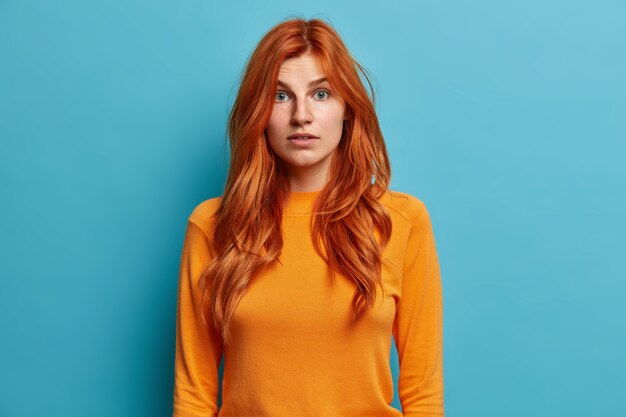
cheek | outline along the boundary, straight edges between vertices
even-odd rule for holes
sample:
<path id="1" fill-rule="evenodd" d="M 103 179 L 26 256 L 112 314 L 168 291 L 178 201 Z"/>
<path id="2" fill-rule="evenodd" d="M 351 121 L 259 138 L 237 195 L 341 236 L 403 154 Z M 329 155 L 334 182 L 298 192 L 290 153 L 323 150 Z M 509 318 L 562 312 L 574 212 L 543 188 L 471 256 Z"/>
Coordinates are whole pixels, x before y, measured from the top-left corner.
<path id="1" fill-rule="evenodd" d="M 278 110 L 274 110 L 271 115 L 269 119 L 265 130 L 267 139 L 270 146 L 275 151 L 279 151 L 279 148 L 282 143 L 281 138 L 286 137 L 286 129 L 288 126 L 289 120 L 285 111 Z"/>
<path id="2" fill-rule="evenodd" d="M 339 106 L 334 106 L 326 108 L 320 110 L 317 115 L 317 121 L 327 129 L 332 130 L 341 129 L 343 126 L 343 107 Z"/>
<path id="3" fill-rule="evenodd" d="M 275 108 L 272 113 L 268 121 L 266 129 L 268 135 L 282 134 L 284 130 L 288 124 L 289 120 L 287 112 L 279 108 Z"/>

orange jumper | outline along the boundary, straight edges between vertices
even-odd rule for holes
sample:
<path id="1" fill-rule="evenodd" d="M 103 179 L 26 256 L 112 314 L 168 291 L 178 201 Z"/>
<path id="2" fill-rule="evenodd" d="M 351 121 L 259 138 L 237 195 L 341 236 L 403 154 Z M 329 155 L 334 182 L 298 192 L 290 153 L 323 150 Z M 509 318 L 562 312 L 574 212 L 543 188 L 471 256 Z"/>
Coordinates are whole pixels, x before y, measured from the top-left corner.
<path id="1" fill-rule="evenodd" d="M 213 219 L 209 219 L 218 206 L 221 197 L 211 198 L 197 205 L 189 217 L 181 258 L 178 291 L 173 417 L 443 417 L 442 287 L 433 231 L 429 214 L 423 202 L 410 194 L 390 190 L 380 199 L 392 218 L 392 236 L 383 256 L 384 299 L 378 285 L 376 304 L 353 328 L 349 324 L 355 286 L 340 273 L 333 288 L 327 266 L 313 248 L 310 224 L 312 202 L 319 192 L 292 192 L 282 218 L 284 244 L 280 260 L 252 279 L 232 318 L 231 325 L 232 345 L 224 349 L 220 335 L 212 326 L 209 330 L 203 324 L 200 309 L 201 294 L 197 286 L 199 276 L 214 255 L 210 246 Z M 403 413 L 391 406 L 394 391 L 390 363 L 391 335 L 396 343 L 399 360 L 398 391 Z M 219 367 L 223 352 L 225 361 L 222 385 L 222 404 L 218 411 Z"/>

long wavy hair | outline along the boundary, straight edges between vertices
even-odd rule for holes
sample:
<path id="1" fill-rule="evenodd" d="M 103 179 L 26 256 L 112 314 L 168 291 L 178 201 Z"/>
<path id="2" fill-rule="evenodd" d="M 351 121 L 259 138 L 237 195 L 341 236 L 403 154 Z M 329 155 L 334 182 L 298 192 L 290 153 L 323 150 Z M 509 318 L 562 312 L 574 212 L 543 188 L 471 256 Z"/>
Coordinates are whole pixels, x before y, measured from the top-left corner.
<path id="1" fill-rule="evenodd" d="M 279 67 L 285 59 L 311 53 L 317 57 L 331 87 L 345 100 L 347 117 L 339 144 L 330 165 L 329 179 L 314 202 L 311 218 L 312 238 L 315 250 L 329 266 L 333 282 L 337 271 L 353 282 L 356 287 L 352 303 L 352 324 L 356 323 L 376 302 L 376 283 L 384 290 L 382 279 L 382 253 L 391 235 L 391 218 L 379 199 L 388 189 L 390 178 L 390 164 L 384 140 L 374 108 L 375 96 L 367 71 L 352 57 L 341 38 L 331 25 L 320 19 L 291 18 L 276 25 L 264 35 L 248 60 L 228 122 L 228 135 L 230 139 L 230 164 L 226 185 L 219 207 L 213 215 L 214 225 L 212 244 L 216 255 L 201 276 L 199 283 L 202 293 L 202 316 L 205 322 L 205 303 L 212 313 L 213 325 L 221 334 L 225 345 L 230 341 L 229 322 L 250 281 L 259 271 L 278 260 L 283 244 L 281 226 L 283 209 L 290 193 L 290 184 L 280 158 L 268 144 L 265 129 L 271 114 L 277 85 Z M 370 87 L 371 98 L 360 78 L 359 69 Z M 378 231 L 380 242 L 376 240 L 374 228 Z"/>

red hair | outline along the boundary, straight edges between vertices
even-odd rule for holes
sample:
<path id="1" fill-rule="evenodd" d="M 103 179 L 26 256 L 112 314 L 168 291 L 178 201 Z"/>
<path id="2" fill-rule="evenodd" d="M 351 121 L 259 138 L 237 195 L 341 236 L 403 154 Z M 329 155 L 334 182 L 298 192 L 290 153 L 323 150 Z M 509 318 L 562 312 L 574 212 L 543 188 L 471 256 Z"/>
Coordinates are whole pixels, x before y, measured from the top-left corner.
<path id="1" fill-rule="evenodd" d="M 374 93 L 365 69 L 353 58 L 336 31 L 324 20 L 295 18 L 278 23 L 264 35 L 248 60 L 235 102 L 229 116 L 228 129 L 231 150 L 229 172 L 220 205 L 214 215 L 213 243 L 216 255 L 200 278 L 204 319 L 205 299 L 209 300 L 208 307 L 212 313 L 214 326 L 219 330 L 225 343 L 229 342 L 228 324 L 237 305 L 244 294 L 248 283 L 261 269 L 278 260 L 283 244 L 281 228 L 283 208 L 289 196 L 290 184 L 280 159 L 268 144 L 264 131 L 271 114 L 277 85 L 279 67 L 285 59 L 311 53 L 316 56 L 331 87 L 345 100 L 347 117 L 337 151 L 331 163 L 328 181 L 313 204 L 312 233 L 314 248 L 331 268 L 333 281 L 337 271 L 356 284 L 353 306 L 353 324 L 375 304 L 377 283 L 383 292 L 381 255 L 391 236 L 391 219 L 379 199 L 387 191 L 390 178 L 390 164 L 384 140 L 374 108 Z M 363 74 L 371 90 L 371 98 L 360 79 L 358 69 Z M 380 243 L 375 240 L 374 227 L 379 231 Z"/>

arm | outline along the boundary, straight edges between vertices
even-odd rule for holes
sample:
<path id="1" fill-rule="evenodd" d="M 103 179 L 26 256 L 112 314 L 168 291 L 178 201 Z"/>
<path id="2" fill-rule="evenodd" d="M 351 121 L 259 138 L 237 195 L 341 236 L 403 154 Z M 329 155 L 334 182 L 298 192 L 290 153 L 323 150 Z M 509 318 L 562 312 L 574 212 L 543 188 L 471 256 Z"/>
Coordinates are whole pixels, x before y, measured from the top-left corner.
<path id="1" fill-rule="evenodd" d="M 402 406 L 403 416 L 408 417 L 444 417 L 443 387 L 443 368 L 442 291 L 439 265 L 430 217 L 424 204 L 419 201 L 420 211 L 412 220 L 403 265 L 402 292 L 393 328 L 393 335 L 398 350 L 399 364 L 398 391 Z"/>
<path id="2" fill-rule="evenodd" d="M 212 258 L 208 237 L 204 230 L 190 219 L 187 225 L 180 264 L 177 307 L 176 332 L 175 376 L 173 411 L 173 417 L 216 417 L 218 409 L 217 401 L 219 385 L 218 371 L 222 355 L 222 343 L 221 336 L 213 327 L 210 314 L 205 313 L 210 329 L 203 322 L 200 309 L 202 295 L 198 286 L 199 277 Z"/>

